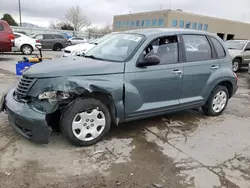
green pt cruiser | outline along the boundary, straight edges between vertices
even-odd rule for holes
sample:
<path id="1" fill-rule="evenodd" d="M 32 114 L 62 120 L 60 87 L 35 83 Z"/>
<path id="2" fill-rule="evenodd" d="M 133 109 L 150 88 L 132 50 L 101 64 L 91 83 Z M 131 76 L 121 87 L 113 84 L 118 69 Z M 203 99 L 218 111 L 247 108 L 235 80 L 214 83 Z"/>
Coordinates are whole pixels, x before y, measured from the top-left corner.
<path id="1" fill-rule="evenodd" d="M 223 41 L 215 35 L 206 32 L 180 29 L 143 29 L 109 34 L 106 39 L 84 54 L 80 56 L 61 58 L 51 61 L 45 61 L 35 65 L 25 71 L 17 86 L 9 91 L 2 99 L 0 111 L 6 111 L 11 125 L 22 135 L 34 141 L 42 143 L 48 143 L 52 128 L 60 128 L 64 136 L 73 144 L 80 146 L 86 146 L 94 144 L 101 140 L 109 130 L 112 124 L 118 125 L 119 123 L 166 114 L 187 109 L 201 108 L 206 115 L 215 116 L 220 115 L 225 109 L 229 100 L 235 93 L 237 89 L 237 76 L 232 70 L 231 58 Z"/>

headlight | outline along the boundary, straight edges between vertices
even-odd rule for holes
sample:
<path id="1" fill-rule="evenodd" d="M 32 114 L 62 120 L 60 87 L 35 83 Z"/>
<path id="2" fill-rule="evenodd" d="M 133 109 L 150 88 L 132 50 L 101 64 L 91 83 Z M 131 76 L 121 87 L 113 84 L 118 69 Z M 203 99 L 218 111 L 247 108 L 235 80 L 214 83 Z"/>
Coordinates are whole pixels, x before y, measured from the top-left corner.
<path id="1" fill-rule="evenodd" d="M 70 96 L 70 94 L 66 92 L 56 91 L 47 91 L 49 92 L 44 92 L 38 95 L 38 99 L 40 100 L 49 99 L 68 99 Z"/>

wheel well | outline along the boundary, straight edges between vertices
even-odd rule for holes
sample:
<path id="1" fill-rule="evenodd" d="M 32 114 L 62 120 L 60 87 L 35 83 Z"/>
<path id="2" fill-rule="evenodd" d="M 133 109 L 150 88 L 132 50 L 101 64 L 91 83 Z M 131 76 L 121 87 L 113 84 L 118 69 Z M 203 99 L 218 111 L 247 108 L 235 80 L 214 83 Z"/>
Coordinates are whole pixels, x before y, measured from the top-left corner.
<path id="1" fill-rule="evenodd" d="M 242 61 L 242 57 L 236 57 L 232 60 L 234 61 L 236 59 L 240 60 L 240 64 Z"/>
<path id="2" fill-rule="evenodd" d="M 113 101 L 112 96 L 108 95 L 110 94 L 106 94 L 99 92 L 95 92 L 88 94 L 87 98 L 88 97 L 89 97 L 99 100 L 105 104 L 108 108 L 111 116 L 112 123 L 116 124 L 117 126 L 118 124 L 116 113 L 116 110 L 115 105 Z M 84 97 L 86 97 L 85 95 Z"/>
<path id="3" fill-rule="evenodd" d="M 57 46 L 63 47 L 63 45 L 59 43 L 55 43 L 57 44 L 54 44 L 54 48 Z"/>
<path id="4" fill-rule="evenodd" d="M 29 44 L 23 44 L 20 49 L 22 49 L 24 45 L 25 46 L 30 46 L 32 50 L 33 51 L 34 51 L 33 47 Z"/>
<path id="5" fill-rule="evenodd" d="M 229 94 L 229 98 L 233 97 L 232 96 L 233 90 L 233 86 L 231 82 L 227 81 L 224 81 L 218 84 L 219 85 L 223 86 L 227 88 Z"/>

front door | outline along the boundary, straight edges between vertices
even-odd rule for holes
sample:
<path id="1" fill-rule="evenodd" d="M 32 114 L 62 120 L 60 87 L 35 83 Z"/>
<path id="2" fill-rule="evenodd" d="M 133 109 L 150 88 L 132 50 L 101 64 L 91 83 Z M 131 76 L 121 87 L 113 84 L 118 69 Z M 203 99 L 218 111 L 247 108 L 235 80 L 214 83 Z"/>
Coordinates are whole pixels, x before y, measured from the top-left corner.
<path id="1" fill-rule="evenodd" d="M 244 64 L 249 64 L 250 62 L 250 41 L 246 46 L 243 53 L 243 58 Z"/>
<path id="2" fill-rule="evenodd" d="M 165 37 L 157 38 L 152 42 L 148 44 L 142 53 L 139 59 L 147 56 L 154 55 L 158 56 L 160 59 L 160 64 L 141 68 L 135 66 L 130 70 L 126 69 L 125 78 L 125 115 L 127 120 L 132 119 L 137 119 L 141 117 L 148 117 L 153 116 L 158 114 L 162 114 L 170 110 L 178 109 L 179 103 L 179 97 L 182 85 L 183 64 L 179 62 L 178 36 L 169 36 Z"/>
<path id="3" fill-rule="evenodd" d="M 205 95 L 206 95 L 205 91 L 206 87 L 209 83 L 210 77 L 212 73 L 221 74 L 219 67 L 219 63 L 217 59 L 212 52 L 212 47 L 208 40 L 207 36 L 203 35 L 182 35 L 185 48 L 186 59 L 183 65 L 184 72 L 183 77 L 183 85 L 180 97 L 180 108 L 191 108 L 194 106 L 198 106 L 204 102 Z M 188 47 L 192 45 L 192 48 Z"/>

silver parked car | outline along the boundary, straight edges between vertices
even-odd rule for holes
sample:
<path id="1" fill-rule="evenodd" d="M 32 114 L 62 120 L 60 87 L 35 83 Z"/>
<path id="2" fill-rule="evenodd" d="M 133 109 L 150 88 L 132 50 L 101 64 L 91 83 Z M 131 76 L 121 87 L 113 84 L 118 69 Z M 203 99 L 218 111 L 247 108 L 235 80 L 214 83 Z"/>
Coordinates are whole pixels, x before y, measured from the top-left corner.
<path id="1" fill-rule="evenodd" d="M 250 40 L 229 40 L 231 41 L 226 41 L 226 45 L 232 58 L 233 71 L 236 72 L 242 67 L 244 66 L 248 66 L 248 65 L 250 62 Z"/>
<path id="2" fill-rule="evenodd" d="M 83 43 L 86 43 L 87 41 L 87 40 L 81 37 L 73 37 L 68 40 L 70 41 L 72 45 Z"/>

